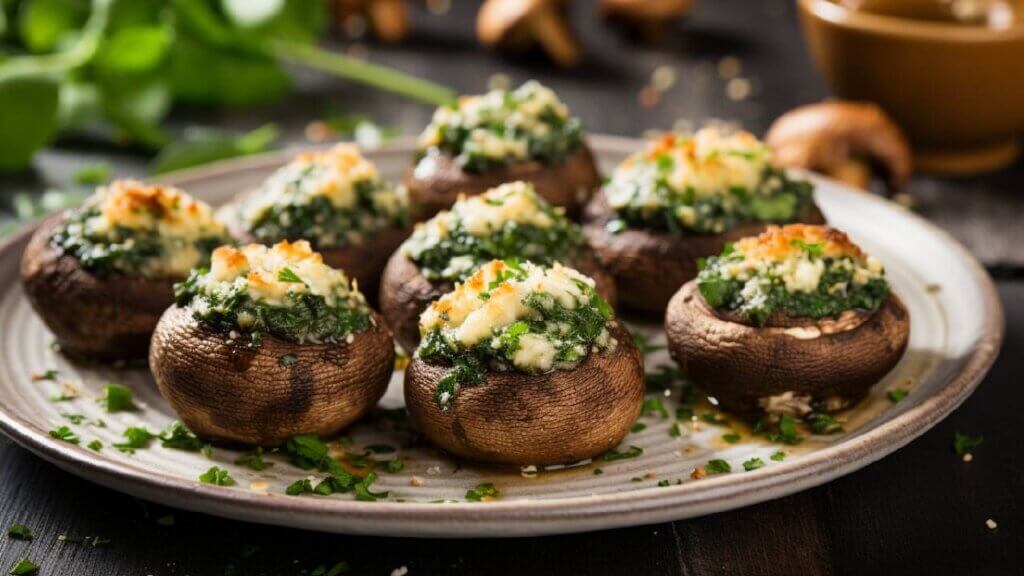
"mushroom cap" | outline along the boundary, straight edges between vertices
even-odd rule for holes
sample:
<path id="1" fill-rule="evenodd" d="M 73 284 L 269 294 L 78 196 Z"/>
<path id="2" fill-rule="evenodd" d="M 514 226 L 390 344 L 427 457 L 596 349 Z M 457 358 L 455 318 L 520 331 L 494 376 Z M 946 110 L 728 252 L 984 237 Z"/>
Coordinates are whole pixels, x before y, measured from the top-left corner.
<path id="1" fill-rule="evenodd" d="M 410 227 L 387 226 L 368 234 L 360 243 L 336 247 L 314 247 L 322 256 L 325 264 L 333 268 L 339 269 L 357 282 L 360 290 L 372 304 L 376 304 L 375 299 L 379 289 L 381 275 L 390 256 L 412 232 Z M 244 199 L 244 195 L 219 209 L 217 215 L 226 225 L 232 237 L 240 243 L 266 244 L 251 233 L 239 214 L 241 203 Z M 289 238 L 291 242 L 299 238 Z"/>
<path id="2" fill-rule="evenodd" d="M 720 234 L 709 235 L 699 234 L 682 235 L 646 229 L 628 228 L 615 234 L 607 230 L 606 225 L 615 215 L 603 194 L 596 194 L 586 208 L 584 216 L 584 234 L 605 268 L 614 278 L 618 292 L 619 303 L 624 308 L 647 315 L 662 316 L 669 301 L 682 285 L 697 276 L 697 259 L 719 254 L 726 244 L 765 231 L 767 224 L 753 223 L 737 226 Z M 800 221 L 811 224 L 824 224 L 825 218 L 815 205 Z"/>
<path id="3" fill-rule="evenodd" d="M 739 322 L 710 308 L 700 294 L 694 280 L 682 287 L 669 304 L 665 319 L 670 354 L 697 386 L 715 398 L 724 409 L 743 414 L 755 414 L 761 411 L 758 400 L 790 392 L 818 400 L 840 400 L 836 405 L 845 406 L 864 397 L 870 388 L 896 365 L 906 348 L 910 331 L 909 313 L 893 292 L 875 312 L 852 311 L 834 319 L 789 318 L 782 322 L 783 313 L 776 314 L 766 326 L 758 327 Z"/>
<path id="4" fill-rule="evenodd" d="M 479 10 L 476 23 L 478 37 L 483 44 L 491 46 L 502 43 L 511 32 L 535 13 L 549 6 L 558 6 L 562 5 L 562 0 L 486 0 Z"/>
<path id="5" fill-rule="evenodd" d="M 441 411 L 434 397 L 435 385 L 451 367 L 430 364 L 418 358 L 412 359 L 406 371 L 405 400 L 412 422 L 432 443 L 454 455 L 475 461 L 511 465 L 545 465 L 570 463 L 597 456 L 617 445 L 627 433 L 640 413 L 644 391 L 643 360 L 627 329 L 616 320 L 609 330 L 618 343 L 613 351 L 603 354 L 592 353 L 573 370 L 534 375 L 517 372 L 488 372 L 483 384 L 461 387 L 449 411 Z"/>
<path id="6" fill-rule="evenodd" d="M 420 316 L 430 303 L 454 289 L 454 283 L 447 281 L 433 281 L 424 277 L 416 265 L 398 249 L 390 258 L 383 274 L 379 299 L 381 313 L 395 336 L 396 341 L 408 352 L 415 351 L 420 339 L 419 324 Z M 576 257 L 563 263 L 594 279 L 597 292 L 614 307 L 617 300 L 617 294 L 613 278 L 603 268 L 589 246 L 582 245 Z"/>
<path id="7" fill-rule="evenodd" d="M 606 17 L 642 21 L 660 21 L 683 16 L 689 13 L 693 8 L 694 0 L 601 0 L 600 9 Z"/>
<path id="8" fill-rule="evenodd" d="M 775 161 L 783 166 L 800 168 L 832 174 L 840 172 L 845 164 L 858 157 L 866 158 L 886 172 L 889 189 L 896 191 L 902 189 L 908 181 L 912 172 L 911 149 L 905 136 L 892 119 L 878 105 L 862 102 L 828 101 L 799 107 L 784 114 L 775 120 L 765 137 L 766 143 L 773 149 Z"/>
<path id="9" fill-rule="evenodd" d="M 23 287 L 33 307 L 56 338 L 62 350 L 74 356 L 101 361 L 145 360 L 151 335 L 163 311 L 174 302 L 173 279 L 149 279 L 138 276 L 114 275 L 100 277 L 83 268 L 77 258 L 59 253 L 49 242 L 50 234 L 65 218 L 59 214 L 46 219 L 37 229 L 23 253 L 20 270 Z"/>
<path id="10" fill-rule="evenodd" d="M 408 171 L 405 181 L 408 191 L 411 212 L 415 221 L 425 220 L 442 210 L 450 208 L 460 194 L 471 196 L 480 194 L 501 184 L 520 180 L 533 184 L 537 193 L 553 205 L 564 207 L 569 218 L 577 218 L 584 205 L 602 181 L 589 146 L 581 144 L 579 149 L 560 161 L 552 164 L 535 161 L 507 165 L 478 173 L 465 172 L 460 168 L 452 155 L 442 152 L 434 157 L 435 167 L 430 176 L 418 177 L 413 167 Z"/>
<path id="11" fill-rule="evenodd" d="M 164 313 L 153 335 L 149 358 L 152 372 L 161 393 L 188 428 L 201 437 L 219 441 L 266 446 L 280 445 L 291 436 L 301 434 L 328 436 L 341 431 L 373 408 L 386 390 L 394 365 L 394 347 L 389 333 L 378 315 L 371 311 L 374 326 L 363 332 L 355 333 L 352 343 L 298 344 L 264 334 L 260 347 L 248 348 L 244 342 L 228 344 L 225 336 L 201 326 L 186 308 L 173 306 Z"/>

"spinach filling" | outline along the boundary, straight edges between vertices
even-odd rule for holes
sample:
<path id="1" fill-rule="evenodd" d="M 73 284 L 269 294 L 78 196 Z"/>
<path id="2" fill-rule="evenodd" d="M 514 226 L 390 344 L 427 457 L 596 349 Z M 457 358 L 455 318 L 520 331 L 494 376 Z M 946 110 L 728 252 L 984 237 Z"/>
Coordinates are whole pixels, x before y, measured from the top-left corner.
<path id="1" fill-rule="evenodd" d="M 198 265 L 207 265 L 211 251 L 228 240 L 225 236 L 217 235 L 204 236 L 192 241 L 176 238 L 163 237 L 155 230 L 146 230 L 117 226 L 101 233 L 92 230 L 90 221 L 102 217 L 99 207 L 92 206 L 73 211 L 51 234 L 49 243 L 62 254 L 76 258 L 84 269 L 102 277 L 120 274 L 132 275 L 139 274 L 147 275 L 154 262 L 178 250 L 187 249 L 190 243 L 202 257 Z"/>
<path id="2" fill-rule="evenodd" d="M 673 168 L 673 158 L 661 155 L 657 162 L 657 168 L 651 177 L 653 181 L 628 181 L 616 180 L 610 185 L 631 188 L 635 197 L 641 187 L 652 187 L 658 200 L 656 207 L 629 205 L 615 208 L 615 217 L 608 222 L 607 229 L 613 233 L 629 228 L 645 228 L 675 234 L 695 233 L 700 234 L 720 233 L 742 224 L 753 222 L 770 223 L 785 223 L 800 220 L 813 205 L 813 183 L 788 178 L 784 170 L 766 166 L 756 191 L 734 186 L 721 194 L 699 194 L 691 187 L 679 193 L 666 180 Z"/>
<path id="3" fill-rule="evenodd" d="M 438 382 L 434 395 L 439 407 L 445 411 L 450 409 L 460 388 L 482 383 L 488 370 L 504 371 L 517 370 L 527 373 L 540 373 L 548 371 L 542 368 L 516 365 L 515 358 L 526 338 L 541 337 L 555 349 L 553 369 L 572 369 L 585 359 L 592 348 L 605 349 L 611 344 L 611 338 L 607 331 L 607 325 L 614 315 L 612 308 L 589 284 L 576 280 L 583 297 L 573 309 L 559 305 L 549 293 L 532 292 L 523 301 L 534 313 L 532 318 L 520 320 L 494 330 L 491 336 L 469 347 L 464 346 L 436 328 L 424 333 L 416 354 L 428 363 L 449 365 L 453 368 Z M 527 273 L 515 260 L 506 260 L 509 268 L 497 277 L 479 297 L 487 301 L 490 292 L 507 280 L 523 280 Z"/>
<path id="4" fill-rule="evenodd" d="M 476 268 L 492 260 L 518 258 L 542 265 L 549 265 L 556 261 L 571 262 L 583 244 L 583 236 L 578 227 L 559 215 L 554 225 L 546 228 L 514 222 L 507 222 L 498 230 L 485 237 L 470 235 L 459 222 L 442 241 L 408 255 L 410 260 L 415 263 L 425 277 L 432 280 L 463 281 L 471 275 Z M 556 218 L 554 210 L 545 207 L 547 212 Z"/>
<path id="5" fill-rule="evenodd" d="M 408 214 L 404 209 L 386 210 L 373 199 L 387 185 L 379 181 L 366 180 L 353 183 L 356 201 L 354 206 L 345 208 L 336 207 L 325 196 L 316 196 L 300 202 L 274 203 L 269 206 L 248 223 L 250 232 L 263 243 L 272 243 L 284 240 L 294 241 L 302 239 L 308 240 L 317 249 L 345 246 L 358 243 L 378 229 L 390 225 L 403 227 L 408 225 Z M 310 166 L 300 177 L 287 185 L 297 189 L 302 178 L 308 176 L 310 171 L 317 170 L 317 166 Z"/>
<path id="6" fill-rule="evenodd" d="M 512 164 L 530 161 L 537 161 L 547 164 L 554 164 L 564 159 L 577 150 L 582 142 L 582 130 L 580 121 L 576 117 L 562 118 L 549 109 L 539 115 L 538 122 L 549 125 L 549 131 L 543 135 L 532 134 L 513 125 L 507 125 L 502 118 L 472 127 L 461 125 L 445 125 L 440 128 L 441 139 L 437 148 L 455 156 L 457 165 L 465 172 L 478 173 Z M 522 141 L 527 145 L 525 158 L 510 156 L 494 157 L 488 154 L 484 148 L 470 137 L 473 131 L 482 129 L 504 140 Z"/>
<path id="7" fill-rule="evenodd" d="M 706 303 L 712 308 L 737 312 L 753 325 L 763 326 L 774 312 L 778 310 L 793 318 L 814 318 L 835 317 L 848 310 L 860 310 L 872 312 L 878 309 L 888 296 L 890 288 L 884 277 L 872 278 L 863 283 L 854 282 L 855 269 L 859 264 L 851 258 L 819 257 L 821 246 L 817 244 L 806 244 L 795 239 L 794 244 L 799 243 L 809 258 L 821 258 L 825 267 L 816 289 L 810 292 L 788 290 L 783 280 L 772 273 L 758 274 L 748 279 L 730 277 L 724 273 L 726 266 L 744 260 L 744 256 L 728 245 L 721 255 L 698 262 L 699 270 L 697 286 Z"/>
<path id="8" fill-rule="evenodd" d="M 333 305 L 322 296 L 306 293 L 288 293 L 284 305 L 273 305 L 251 298 L 245 284 L 234 283 L 225 291 L 205 290 L 200 280 L 207 270 L 194 270 L 187 280 L 175 285 L 175 298 L 178 306 L 190 306 L 195 320 L 215 332 L 226 335 L 234 331 L 248 333 L 252 345 L 257 346 L 261 343 L 263 332 L 295 343 L 343 342 L 352 334 L 364 331 L 371 327 L 371 320 L 366 305 L 346 297 L 339 297 Z"/>

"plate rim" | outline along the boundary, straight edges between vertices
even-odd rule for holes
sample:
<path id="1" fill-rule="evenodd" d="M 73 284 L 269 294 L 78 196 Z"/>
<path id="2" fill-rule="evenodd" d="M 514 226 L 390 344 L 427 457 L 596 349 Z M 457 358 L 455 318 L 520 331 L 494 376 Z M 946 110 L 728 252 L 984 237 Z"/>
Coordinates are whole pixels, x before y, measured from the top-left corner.
<path id="1" fill-rule="evenodd" d="M 883 458 L 923 434 L 960 405 L 974 391 L 998 356 L 1006 328 L 1002 305 L 992 279 L 973 255 L 947 232 L 914 212 L 903 212 L 958 254 L 971 272 L 968 280 L 979 287 L 983 295 L 982 332 L 961 367 L 945 386 L 921 402 L 850 439 L 749 474 L 726 475 L 670 487 L 648 487 L 611 494 L 534 500 L 500 500 L 482 505 L 471 503 L 445 504 L 381 502 L 367 503 L 344 499 L 280 497 L 240 489 L 214 486 L 160 472 L 149 472 L 126 463 L 97 457 L 86 449 L 49 437 L 49 433 L 14 410 L 0 397 L 0 431 L 25 448 L 68 471 L 96 483 L 171 506 L 248 521 L 346 533 L 424 537 L 521 536 L 567 533 L 645 524 L 686 518 L 774 499 L 824 483 Z M 296 152 L 295 147 L 169 174 L 152 180 L 180 185 L 279 164 Z M 588 139 L 594 148 L 608 153 L 627 153 L 639 148 L 644 140 L 614 136 L 592 135 Z M 38 219 L 0 242 L 0 256 L 25 243 L 40 223 Z M 411 153 L 415 139 L 407 136 L 391 142 L 368 154 Z M 862 193 L 840 182 L 814 175 L 816 179 L 849 192 Z M 864 200 L 893 209 L 896 205 L 877 196 L 864 194 Z M 366 522 L 353 526 L 349 521 Z"/>

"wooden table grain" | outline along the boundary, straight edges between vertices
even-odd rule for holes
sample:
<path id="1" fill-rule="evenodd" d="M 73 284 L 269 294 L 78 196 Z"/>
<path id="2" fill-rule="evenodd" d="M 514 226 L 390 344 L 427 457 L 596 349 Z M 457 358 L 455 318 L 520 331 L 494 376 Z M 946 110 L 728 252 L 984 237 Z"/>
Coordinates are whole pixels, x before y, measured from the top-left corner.
<path id="1" fill-rule="evenodd" d="M 1024 406 L 1021 374 L 1024 364 L 1024 225 L 1024 163 L 998 173 L 961 180 L 916 176 L 910 190 L 919 211 L 949 229 L 997 274 L 1008 327 L 1003 354 L 976 393 L 945 421 L 897 453 L 837 481 L 779 500 L 689 521 L 577 535 L 511 540 L 422 540 L 338 536 L 241 523 L 157 506 L 96 486 L 58 470 L 5 439 L 0 439 L 0 529 L 17 522 L 30 526 L 36 538 L 28 543 L 0 537 L 0 568 L 5 569 L 23 555 L 42 565 L 42 575 L 106 576 L 113 575 L 300 575 L 345 560 L 355 574 L 391 574 L 405 566 L 410 574 L 852 574 L 1020 574 L 1024 545 L 1024 458 L 1017 428 Z M 712 118 L 734 120 L 759 133 L 784 110 L 828 95 L 806 58 L 791 3 L 785 0 L 715 0 L 699 3 L 693 19 L 674 27 L 666 45 L 657 49 L 637 46 L 594 20 L 592 2 L 575 2 L 572 10 L 589 58 L 586 66 L 570 71 L 557 70 L 536 57 L 509 59 L 478 51 L 471 32 L 475 2 L 457 2 L 446 16 L 432 16 L 420 7 L 415 8 L 415 37 L 399 47 L 370 46 L 370 58 L 473 92 L 482 90 L 494 74 L 505 74 L 514 82 L 536 77 L 556 89 L 592 131 L 634 136 L 687 119 L 698 125 Z M 431 109 L 315 75 L 299 74 L 300 93 L 282 104 L 237 111 L 177 110 L 173 123 L 180 128 L 196 122 L 243 130 L 272 119 L 284 128 L 286 141 L 300 142 L 306 122 L 332 112 L 358 113 L 412 134 L 428 121 Z M 113 165 L 118 175 L 145 175 L 147 158 L 137 153 L 80 140 L 67 142 L 39 156 L 34 172 L 0 178 L 2 202 L 9 202 L 13 191 L 35 192 L 68 184 L 76 166 L 101 159 Z M 640 106 L 637 96 L 657 68 L 672 69 L 676 82 L 655 107 Z M 963 462 L 951 449 L 956 431 L 985 437 L 972 462 Z M 729 98 L 728 79 L 718 71 L 724 58 L 751 90 L 746 98 Z M 96 547 L 59 540 L 59 534 L 108 538 L 109 544 Z"/>

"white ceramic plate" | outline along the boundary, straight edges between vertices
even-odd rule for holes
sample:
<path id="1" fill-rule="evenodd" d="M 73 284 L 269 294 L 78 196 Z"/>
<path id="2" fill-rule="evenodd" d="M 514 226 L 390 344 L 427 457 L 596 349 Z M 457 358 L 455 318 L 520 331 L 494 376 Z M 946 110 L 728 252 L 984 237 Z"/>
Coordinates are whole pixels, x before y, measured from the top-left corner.
<path id="1" fill-rule="evenodd" d="M 678 393 L 663 398 L 670 417 L 654 414 L 641 418 L 646 428 L 630 434 L 622 444 L 644 449 L 640 457 L 523 474 L 456 463 L 421 445 L 412 444 L 406 426 L 381 416 L 356 425 L 333 450 L 359 453 L 366 446 L 388 444 L 398 450 L 376 458 L 401 458 L 406 466 L 397 474 L 382 473 L 375 488 L 391 492 L 386 501 L 357 503 L 350 495 L 286 497 L 284 487 L 307 475 L 276 454 L 266 457 L 276 465 L 260 473 L 233 464 L 239 452 L 216 447 L 210 456 L 166 449 L 157 443 L 132 455 L 112 449 L 126 426 L 143 425 L 156 432 L 175 419 L 145 370 L 76 366 L 51 349 L 52 336 L 33 313 L 18 283 L 18 263 L 29 232 L 14 236 L 0 247 L 0 428 L 13 439 L 63 469 L 114 489 L 172 506 L 245 520 L 336 532 L 404 536 L 520 536 L 583 531 L 674 520 L 735 508 L 785 495 L 829 481 L 891 453 L 931 427 L 969 396 L 996 357 L 1003 333 L 1002 311 L 990 278 L 965 249 L 937 228 L 894 204 L 816 176 L 816 199 L 830 221 L 883 261 L 897 292 L 910 309 L 912 326 L 909 350 L 897 368 L 874 388 L 870 398 L 841 417 L 846 433 L 807 438 L 797 447 L 773 445 L 736 424 L 740 440 L 731 444 L 721 438 L 730 428 L 707 424 L 699 419 L 682 422 L 679 436 L 671 436 Z M 206 201 L 219 203 L 257 183 L 290 155 L 277 153 L 185 172 L 167 179 Z M 141 411 L 105 414 L 95 400 L 108 380 L 133 387 Z M 370 155 L 387 177 L 398 180 L 412 156 L 412 143 L 404 140 Z M 596 136 L 591 142 L 606 172 L 640 142 Z M 199 484 L 198 476 L 213 465 L 228 469 L 238 483 L 234 488 Z M 465 502 L 466 491 L 485 481 L 495 484 L 500 494 L 493 502 Z M 692 480 L 691 473 L 712 459 L 730 462 L 732 472 Z M 81 446 L 52 439 L 47 431 L 66 424 L 82 438 Z M 397 374 L 382 405 L 395 408 L 401 405 L 401 375 Z M 895 405 L 884 394 L 894 387 L 911 388 L 910 396 Z M 66 382 L 80 395 L 71 401 L 50 401 Z M 671 362 L 662 350 L 647 356 L 648 369 Z M 58 381 L 33 382 L 30 374 L 58 369 Z M 664 338 L 657 326 L 633 326 L 657 342 Z M 765 467 L 744 473 L 742 463 L 757 456 Z M 96 438 L 106 447 L 97 453 L 84 446 Z M 83 414 L 86 419 L 76 425 L 61 414 Z M 780 448 L 787 453 L 783 461 L 769 459 Z M 106 422 L 104 429 L 90 424 L 99 417 Z"/>

